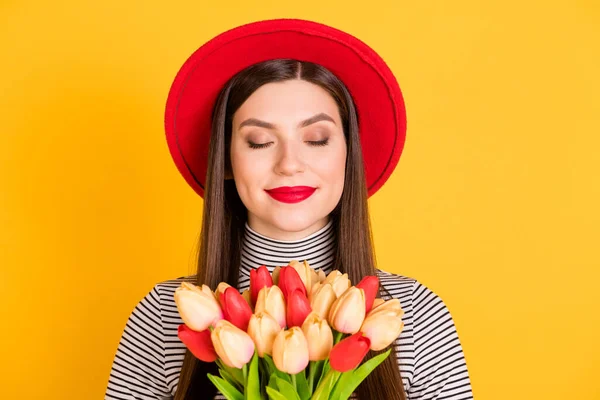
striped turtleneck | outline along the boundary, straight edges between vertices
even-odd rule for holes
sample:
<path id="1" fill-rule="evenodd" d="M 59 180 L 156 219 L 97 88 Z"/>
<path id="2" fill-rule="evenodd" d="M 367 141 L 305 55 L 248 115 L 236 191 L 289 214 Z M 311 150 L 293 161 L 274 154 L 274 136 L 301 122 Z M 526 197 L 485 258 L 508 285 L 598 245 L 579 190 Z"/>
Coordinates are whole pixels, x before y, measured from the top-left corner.
<path id="1" fill-rule="evenodd" d="M 278 266 L 288 265 L 291 260 L 306 261 L 316 270 L 322 270 L 327 274 L 332 270 L 336 251 L 335 242 L 335 234 L 331 219 L 325 226 L 318 231 L 302 239 L 289 241 L 276 240 L 265 236 L 255 231 L 246 223 L 242 247 L 239 281 L 238 286 L 241 288 L 249 286 L 250 271 L 264 264 L 271 273 Z"/>

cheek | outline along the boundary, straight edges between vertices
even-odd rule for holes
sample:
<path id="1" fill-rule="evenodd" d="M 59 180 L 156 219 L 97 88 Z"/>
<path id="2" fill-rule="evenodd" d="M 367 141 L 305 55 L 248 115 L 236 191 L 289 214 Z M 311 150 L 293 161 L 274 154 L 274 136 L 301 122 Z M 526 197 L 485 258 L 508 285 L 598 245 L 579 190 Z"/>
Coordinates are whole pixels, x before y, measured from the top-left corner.
<path id="1" fill-rule="evenodd" d="M 323 157 L 319 158 L 318 162 L 320 174 L 323 177 L 330 183 L 338 183 L 343 179 L 345 174 L 346 154 L 346 148 L 345 147 L 334 150 Z"/>
<path id="2" fill-rule="evenodd" d="M 235 182 L 241 197 L 248 196 L 248 193 L 257 188 L 265 186 L 265 178 L 268 177 L 267 171 L 269 168 L 269 161 L 264 157 L 257 157 L 250 153 L 246 152 L 239 152 L 231 158 L 233 173 Z"/>

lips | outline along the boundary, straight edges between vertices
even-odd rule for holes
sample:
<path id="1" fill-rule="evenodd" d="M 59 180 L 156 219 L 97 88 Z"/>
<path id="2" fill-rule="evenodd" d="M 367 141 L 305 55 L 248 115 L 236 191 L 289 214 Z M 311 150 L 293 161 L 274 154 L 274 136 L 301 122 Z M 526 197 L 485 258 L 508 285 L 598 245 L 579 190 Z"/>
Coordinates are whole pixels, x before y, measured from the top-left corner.
<path id="1" fill-rule="evenodd" d="M 291 187 L 285 186 L 266 190 L 266 191 L 271 197 L 278 201 L 286 203 L 297 203 L 302 201 L 308 198 L 315 192 L 316 188 L 307 186 L 297 186 Z"/>

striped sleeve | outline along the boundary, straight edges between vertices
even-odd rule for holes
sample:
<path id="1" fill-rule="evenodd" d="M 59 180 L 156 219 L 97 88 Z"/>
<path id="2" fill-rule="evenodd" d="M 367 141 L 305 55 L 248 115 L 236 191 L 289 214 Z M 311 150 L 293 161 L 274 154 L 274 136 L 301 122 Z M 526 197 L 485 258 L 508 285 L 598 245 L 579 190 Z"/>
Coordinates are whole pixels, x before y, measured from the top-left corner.
<path id="1" fill-rule="evenodd" d="M 159 292 L 155 286 L 136 306 L 128 318 L 117 349 L 113 362 L 105 395 L 105 400 L 113 399 L 126 400 L 163 400 L 172 398 L 167 386 L 164 367 L 165 363 L 164 334 L 162 313 Z"/>
<path id="2" fill-rule="evenodd" d="M 470 380 L 462 348 L 452 316 L 442 299 L 422 284 L 414 282 L 413 295 L 415 364 L 413 381 L 409 389 L 408 396 L 410 400 L 464 400 L 473 398 Z"/>

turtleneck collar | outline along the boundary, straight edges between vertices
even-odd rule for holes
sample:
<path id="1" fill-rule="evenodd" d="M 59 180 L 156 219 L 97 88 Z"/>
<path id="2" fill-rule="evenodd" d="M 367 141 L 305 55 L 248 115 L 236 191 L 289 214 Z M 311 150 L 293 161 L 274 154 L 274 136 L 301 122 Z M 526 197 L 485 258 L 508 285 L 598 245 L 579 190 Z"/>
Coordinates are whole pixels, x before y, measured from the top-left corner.
<path id="1" fill-rule="evenodd" d="M 331 219 L 326 225 L 318 231 L 302 239 L 289 241 L 274 240 L 256 232 L 246 222 L 242 247 L 239 283 L 244 287 L 249 278 L 251 269 L 257 268 L 264 264 L 271 273 L 277 266 L 285 266 L 292 260 L 300 261 L 307 260 L 311 267 L 317 270 L 322 269 L 327 275 L 333 268 L 333 263 L 336 249 L 335 236 Z"/>

